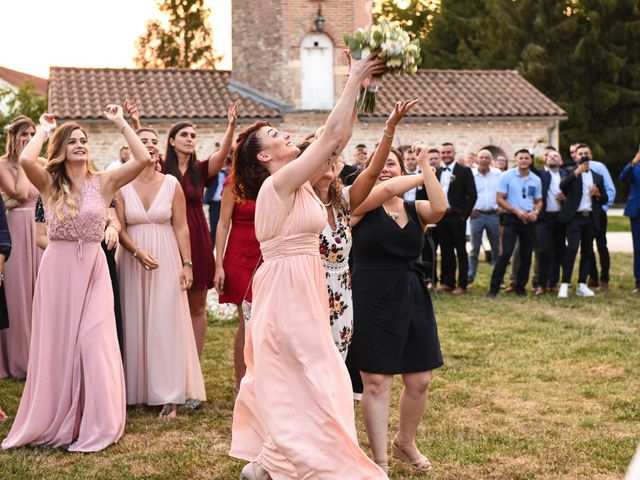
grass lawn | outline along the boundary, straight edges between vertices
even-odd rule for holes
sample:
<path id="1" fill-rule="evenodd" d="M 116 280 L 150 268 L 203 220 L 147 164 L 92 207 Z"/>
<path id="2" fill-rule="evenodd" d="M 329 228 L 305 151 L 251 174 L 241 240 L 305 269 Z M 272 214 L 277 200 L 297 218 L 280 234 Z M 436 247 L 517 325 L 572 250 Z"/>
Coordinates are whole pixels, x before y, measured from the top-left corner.
<path id="1" fill-rule="evenodd" d="M 612 232 L 631 232 L 629 218 L 625 216 L 614 216 L 608 215 L 608 222 L 607 231 Z"/>
<path id="2" fill-rule="evenodd" d="M 561 301 L 554 297 L 520 299 L 505 293 L 492 302 L 484 299 L 491 267 L 483 263 L 471 294 L 459 297 L 440 294 L 434 300 L 446 366 L 438 371 L 433 382 L 428 409 L 418 435 L 419 444 L 435 466 L 432 474 L 419 476 L 398 462 L 392 462 L 391 479 L 600 479 L 621 478 L 640 438 L 640 297 L 632 297 L 631 254 L 613 254 L 612 290 L 593 299 L 571 298 Z M 203 364 L 209 400 L 199 412 L 179 412 L 180 418 L 171 424 L 156 421 L 157 409 L 130 408 L 125 434 L 119 443 L 98 454 L 76 454 L 45 448 L 28 448 L 0 452 L 0 478 L 103 479 L 236 479 L 244 462 L 227 457 L 232 413 L 232 345 L 234 324 L 211 321 Z M 15 414 L 22 388 L 22 382 L 0 380 L 0 404 L 10 416 Z M 358 425 L 362 447 L 369 452 L 358 406 Z M 393 409 L 390 436 L 397 427 L 397 409 Z M 0 425 L 0 438 L 9 432 L 10 421 Z M 392 405 L 396 405 L 400 386 L 397 381 Z"/>

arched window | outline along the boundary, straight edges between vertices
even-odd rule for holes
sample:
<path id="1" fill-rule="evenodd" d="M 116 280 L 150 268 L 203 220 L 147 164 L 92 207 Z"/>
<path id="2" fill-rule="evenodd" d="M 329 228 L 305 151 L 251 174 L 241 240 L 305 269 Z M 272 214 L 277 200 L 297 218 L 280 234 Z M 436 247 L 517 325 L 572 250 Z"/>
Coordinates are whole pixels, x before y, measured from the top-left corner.
<path id="1" fill-rule="evenodd" d="M 507 157 L 507 156 L 503 149 L 500 147 L 493 145 L 489 145 L 480 149 L 480 150 L 485 149 L 491 152 L 494 159 L 499 156 L 502 156 Z"/>
<path id="2" fill-rule="evenodd" d="M 301 45 L 301 109 L 309 110 L 333 108 L 334 98 L 334 86 L 333 63 L 334 54 L 332 41 L 327 35 L 320 33 L 311 33 L 304 38 Z"/>

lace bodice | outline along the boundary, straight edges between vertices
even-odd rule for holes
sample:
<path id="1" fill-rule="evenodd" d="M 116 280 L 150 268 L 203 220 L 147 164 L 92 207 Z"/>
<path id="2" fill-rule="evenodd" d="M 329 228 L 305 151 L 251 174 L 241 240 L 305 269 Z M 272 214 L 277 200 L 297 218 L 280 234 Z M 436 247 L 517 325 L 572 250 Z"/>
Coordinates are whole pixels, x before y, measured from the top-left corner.
<path id="1" fill-rule="evenodd" d="M 102 196 L 98 175 L 93 175 L 85 181 L 82 190 L 82 197 L 75 197 L 79 207 L 78 215 L 74 218 L 69 214 L 67 205 L 63 207 L 64 216 L 61 220 L 56 215 L 54 205 L 48 204 L 45 210 L 48 236 L 49 240 L 62 240 L 86 242 L 102 242 L 107 219 L 107 209 Z"/>

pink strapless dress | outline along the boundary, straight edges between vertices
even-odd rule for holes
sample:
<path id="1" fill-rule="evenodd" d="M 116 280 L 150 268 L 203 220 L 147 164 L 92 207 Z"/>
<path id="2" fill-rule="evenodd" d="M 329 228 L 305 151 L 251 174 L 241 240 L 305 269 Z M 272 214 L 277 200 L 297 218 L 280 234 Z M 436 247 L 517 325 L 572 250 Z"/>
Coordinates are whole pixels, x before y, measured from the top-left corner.
<path id="1" fill-rule="evenodd" d="M 244 356 L 247 368 L 234 409 L 231 450 L 230 455 L 250 461 L 258 461 L 269 473 L 272 479 L 356 480 L 387 479 L 386 475 L 359 447 L 356 434 L 351 383 L 344 361 L 335 346 L 328 321 L 329 309 L 325 274 L 319 251 L 319 235 L 327 222 L 326 211 L 308 183 L 297 190 L 292 209 L 286 208 L 274 188 L 271 176 L 263 184 L 257 200 L 255 220 L 256 236 L 260 243 L 264 262 L 254 276 L 251 319 L 247 327 Z"/>
<path id="2" fill-rule="evenodd" d="M 37 247 L 35 240 L 35 206 L 38 195 L 38 191 L 30 184 L 28 199 L 16 207 L 7 211 L 7 218 L 9 229 L 12 239 L 12 250 L 10 258 L 6 263 L 4 272 L 5 280 L 4 284 L 10 325 L 8 329 L 0 331 L 0 378 L 10 377 L 22 379 L 27 376 L 32 317 L 32 305 L 37 275 L 42 254 L 42 250 Z M 18 173 L 13 169 L 14 177 Z"/>
<path id="3" fill-rule="evenodd" d="M 35 290 L 28 374 L 20 405 L 9 435 L 2 443 L 2 448 L 43 445 L 84 452 L 99 451 L 118 441 L 124 430 L 126 412 L 124 375 L 116 331 L 113 304 L 113 295 L 106 259 L 100 245 L 107 218 L 107 210 L 102 197 L 98 176 L 92 176 L 84 183 L 78 216 L 74 218 L 66 212 L 61 221 L 57 218 L 54 207 L 49 204 L 46 209 L 49 245 L 43 256 Z"/>

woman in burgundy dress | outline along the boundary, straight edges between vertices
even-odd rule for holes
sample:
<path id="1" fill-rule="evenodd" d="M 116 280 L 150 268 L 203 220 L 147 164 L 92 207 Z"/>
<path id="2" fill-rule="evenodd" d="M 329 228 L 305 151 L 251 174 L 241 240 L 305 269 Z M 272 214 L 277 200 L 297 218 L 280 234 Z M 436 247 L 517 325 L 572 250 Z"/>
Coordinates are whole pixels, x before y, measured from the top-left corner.
<path id="1" fill-rule="evenodd" d="M 240 191 L 238 196 L 231 188 L 232 176 L 228 176 L 225 182 L 222 194 L 220 215 L 216 232 L 216 267 L 214 285 L 220 295 L 219 302 L 237 305 L 239 323 L 234 342 L 234 367 L 235 375 L 234 398 L 239 390 L 240 383 L 245 373 L 244 353 L 245 322 L 249 320 L 244 318 L 241 306 L 244 299 L 251 303 L 251 279 L 261 257 L 260 246 L 255 233 L 255 201 L 243 198 Z"/>
<path id="2" fill-rule="evenodd" d="M 193 267 L 193 284 L 188 293 L 189 305 L 198 354 L 202 356 L 206 333 L 206 302 L 207 290 L 213 287 L 214 273 L 213 249 L 209 230 L 203 209 L 202 199 L 205 186 L 209 179 L 220 171 L 230 150 L 237 119 L 238 109 L 236 103 L 230 103 L 228 111 L 228 126 L 220 148 L 205 161 L 198 161 L 195 154 L 196 142 L 196 130 L 191 122 L 180 122 L 174 125 L 169 132 L 163 173 L 175 176 L 181 184 L 186 199 L 187 221 L 189 229 Z"/>

